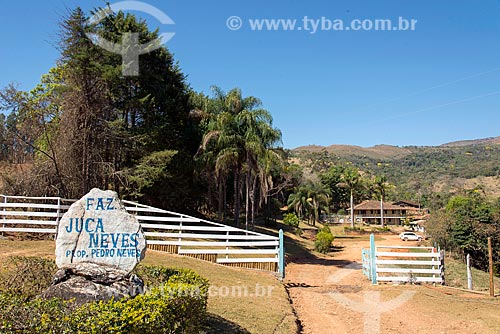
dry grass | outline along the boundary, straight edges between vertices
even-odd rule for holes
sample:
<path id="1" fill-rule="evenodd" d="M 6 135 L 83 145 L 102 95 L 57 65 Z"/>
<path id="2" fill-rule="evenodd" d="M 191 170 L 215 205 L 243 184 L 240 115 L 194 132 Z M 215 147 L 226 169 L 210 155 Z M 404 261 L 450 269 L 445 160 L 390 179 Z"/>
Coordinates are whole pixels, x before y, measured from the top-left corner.
<path id="1" fill-rule="evenodd" d="M 448 286 L 466 289 L 467 287 L 467 273 L 466 264 L 460 261 L 451 258 L 445 257 L 445 275 L 446 285 Z M 473 268 L 472 267 L 473 287 L 475 291 L 489 291 L 489 273 Z M 500 278 L 496 277 L 494 279 L 495 286 L 495 290 L 497 294 L 500 292 Z"/>
<path id="2" fill-rule="evenodd" d="M 189 268 L 194 270 L 201 275 L 209 279 L 212 291 L 209 298 L 208 311 L 238 325 L 251 333 L 294 333 L 296 328 L 294 315 L 285 290 L 282 284 L 271 273 L 235 268 L 231 268 L 199 260 L 176 255 L 167 255 L 161 252 L 149 251 L 143 263 Z M 267 295 L 261 296 L 256 295 L 256 286 L 265 289 Z M 234 295 L 220 296 L 228 291 L 234 290 Z M 246 290 L 248 296 L 242 296 Z"/>
<path id="3" fill-rule="evenodd" d="M 208 303 L 208 311 L 211 315 L 210 323 L 212 328 L 208 333 L 278 333 L 287 334 L 296 332 L 296 320 L 283 285 L 271 273 L 227 267 L 191 258 L 154 251 L 148 251 L 143 263 L 150 264 L 189 268 L 210 280 L 211 288 Z M 0 240 L 0 262 L 11 256 L 21 255 L 26 256 L 37 256 L 53 258 L 55 249 L 54 241 L 16 241 Z M 266 291 L 266 296 L 256 296 L 256 287 L 260 287 L 261 292 Z M 229 296 L 222 296 L 228 292 Z"/>

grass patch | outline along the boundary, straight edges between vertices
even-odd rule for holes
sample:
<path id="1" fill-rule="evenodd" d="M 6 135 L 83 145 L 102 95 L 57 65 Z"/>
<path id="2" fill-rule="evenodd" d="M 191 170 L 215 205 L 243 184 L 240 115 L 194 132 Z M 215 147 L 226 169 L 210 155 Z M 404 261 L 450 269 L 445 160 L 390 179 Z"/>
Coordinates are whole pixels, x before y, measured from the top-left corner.
<path id="1" fill-rule="evenodd" d="M 446 257 L 445 260 L 445 280 L 447 286 L 456 287 L 460 288 L 467 289 L 467 273 L 466 264 L 461 261 Z M 489 273 L 473 268 L 472 267 L 473 286 L 474 291 L 489 291 Z M 495 290 L 496 292 L 500 291 L 500 278 L 496 277 L 494 278 Z"/>

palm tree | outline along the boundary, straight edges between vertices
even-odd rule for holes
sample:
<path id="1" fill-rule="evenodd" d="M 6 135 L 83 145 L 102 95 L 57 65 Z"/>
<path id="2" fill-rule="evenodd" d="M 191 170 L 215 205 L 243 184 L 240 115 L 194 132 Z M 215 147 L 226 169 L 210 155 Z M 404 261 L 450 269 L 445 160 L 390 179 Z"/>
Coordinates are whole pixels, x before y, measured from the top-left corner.
<path id="1" fill-rule="evenodd" d="M 281 176 L 281 172 L 284 168 L 285 160 L 282 155 L 283 151 L 279 149 L 269 148 L 260 156 L 258 163 L 259 167 L 258 172 L 258 181 L 260 186 L 258 189 L 255 185 L 254 189 L 258 191 L 258 195 L 253 197 L 254 200 L 258 196 L 259 202 L 258 204 L 262 209 L 262 206 L 269 204 L 270 193 L 274 190 L 274 185 L 273 172 L 275 175 L 277 171 Z M 252 211 L 252 226 L 254 226 L 254 211 Z"/>
<path id="2" fill-rule="evenodd" d="M 309 184 L 309 193 L 308 202 L 311 207 L 310 221 L 312 222 L 312 225 L 315 225 L 319 218 L 321 211 L 327 211 L 329 203 L 329 191 L 323 184 L 319 182 Z"/>
<path id="3" fill-rule="evenodd" d="M 361 177 L 359 173 L 359 170 L 353 167 L 346 167 L 343 172 L 341 177 L 342 181 L 342 185 L 348 189 L 350 194 L 350 209 L 351 227 L 354 228 L 354 191 L 358 189 L 361 185 Z"/>
<path id="4" fill-rule="evenodd" d="M 240 111 L 241 104 L 241 92 L 237 89 L 233 89 L 227 94 L 217 87 L 212 87 L 214 93 L 213 106 L 213 112 L 210 119 L 207 130 L 200 145 L 199 152 L 211 152 L 214 158 L 216 174 L 219 180 L 219 189 L 225 188 L 225 179 L 231 174 L 233 175 L 234 197 L 234 221 L 237 226 L 239 223 L 239 214 L 240 176 L 242 167 L 243 147 L 244 141 L 237 129 L 236 116 Z"/>
<path id="5" fill-rule="evenodd" d="M 381 224 L 382 229 L 384 226 L 384 209 L 383 204 L 385 200 L 385 198 L 390 187 L 390 185 L 387 181 L 386 177 L 384 176 L 376 176 L 373 183 L 374 189 L 380 200 Z"/>
<path id="6" fill-rule="evenodd" d="M 304 217 L 308 217 L 309 224 L 314 225 L 319 219 L 320 213 L 327 210 L 329 201 L 329 192 L 324 185 L 319 182 L 307 182 L 297 188 L 295 192 L 290 195 L 288 199 L 288 206 L 294 209 L 300 219 Z"/>
<path id="7" fill-rule="evenodd" d="M 308 191 L 306 187 L 302 185 L 297 188 L 293 193 L 289 195 L 287 203 L 288 207 L 293 209 L 299 218 L 301 220 L 302 220 L 306 213 L 307 207 Z"/>
<path id="8" fill-rule="evenodd" d="M 251 222 L 254 227 L 255 195 L 257 188 L 258 178 L 261 167 L 267 167 L 261 165 L 262 159 L 268 158 L 267 162 L 272 162 L 269 159 L 273 154 L 272 148 L 281 141 L 281 132 L 272 127 L 272 118 L 268 111 L 261 109 L 256 109 L 248 108 L 240 112 L 236 117 L 239 126 L 245 143 L 244 147 L 246 156 L 245 165 L 246 178 L 245 179 L 246 201 L 246 227 L 248 230 L 248 223 L 251 214 Z M 253 98 L 248 98 L 253 99 L 247 106 L 252 107 L 260 106 L 260 100 Z"/>
<path id="9" fill-rule="evenodd" d="M 248 230 L 249 216 L 254 214 L 255 192 L 257 185 L 260 165 L 258 160 L 268 154 L 281 139 L 281 132 L 272 127 L 272 116 L 265 110 L 260 108 L 262 102 L 254 97 L 242 97 L 241 90 L 236 88 L 226 93 L 217 87 L 213 87 L 214 94 L 213 105 L 214 111 L 200 147 L 201 151 L 211 150 L 215 161 L 215 171 L 221 182 L 231 172 L 233 176 L 234 188 L 234 216 L 235 224 L 239 225 L 241 182 L 243 171 L 245 175 L 246 226 Z"/>

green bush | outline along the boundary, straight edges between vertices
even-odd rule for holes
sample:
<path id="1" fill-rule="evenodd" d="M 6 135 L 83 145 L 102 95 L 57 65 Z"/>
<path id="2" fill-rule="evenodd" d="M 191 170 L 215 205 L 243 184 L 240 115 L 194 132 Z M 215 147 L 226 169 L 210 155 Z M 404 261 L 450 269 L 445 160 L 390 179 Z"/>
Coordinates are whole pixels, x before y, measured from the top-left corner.
<path id="1" fill-rule="evenodd" d="M 4 293 L 0 293 L 0 333 L 73 333 L 69 322 L 72 318 L 76 306 L 70 302 L 58 299 L 51 299 L 47 300 L 41 299 L 29 299 L 24 296 Z"/>
<path id="2" fill-rule="evenodd" d="M 33 298 L 35 294 L 21 289 L 16 285 L 12 285 L 0 292 L 0 333 L 88 333 L 92 334 L 105 333 L 123 334 L 128 333 L 198 333 L 206 312 L 209 285 L 207 280 L 188 269 L 176 269 L 157 266 L 141 266 L 137 267 L 135 272 L 143 277 L 147 287 L 145 294 L 139 295 L 132 299 L 111 300 L 106 302 L 94 302 L 78 306 L 71 302 L 54 298 L 47 300 L 39 298 Z M 50 269 L 50 262 L 38 261 L 32 258 L 17 258 L 15 263 L 34 263 L 39 265 L 43 262 Z M 26 282 L 30 286 L 35 286 L 28 278 Z"/>
<path id="3" fill-rule="evenodd" d="M 201 294 L 199 285 L 183 283 L 165 283 L 164 285 L 151 288 L 144 294 L 131 299 L 86 304 L 77 310 L 70 319 L 72 330 L 78 333 L 89 333 L 93 334 L 108 333 L 198 333 L 202 322 L 206 315 L 207 294 Z"/>
<path id="4" fill-rule="evenodd" d="M 334 237 L 331 232 L 329 228 L 326 226 L 320 230 L 316 236 L 315 247 L 316 251 L 326 254 L 329 250 L 334 239 Z"/>
<path id="5" fill-rule="evenodd" d="M 209 284 L 208 280 L 200 276 L 195 272 L 189 269 L 179 268 L 172 268 L 160 266 L 148 265 L 140 265 L 135 269 L 135 273 L 142 278 L 146 287 L 160 286 L 165 283 L 173 283 L 193 285 L 199 288 L 199 294 L 206 296 L 208 292 Z"/>
<path id="6" fill-rule="evenodd" d="M 284 224 L 294 227 L 298 227 L 299 225 L 299 220 L 295 213 L 289 213 L 287 214 L 285 214 L 283 220 Z"/>
<path id="7" fill-rule="evenodd" d="M 332 234 L 331 231 L 330 227 L 328 225 L 324 225 L 319 231 L 321 232 L 325 232 L 331 234 Z"/>

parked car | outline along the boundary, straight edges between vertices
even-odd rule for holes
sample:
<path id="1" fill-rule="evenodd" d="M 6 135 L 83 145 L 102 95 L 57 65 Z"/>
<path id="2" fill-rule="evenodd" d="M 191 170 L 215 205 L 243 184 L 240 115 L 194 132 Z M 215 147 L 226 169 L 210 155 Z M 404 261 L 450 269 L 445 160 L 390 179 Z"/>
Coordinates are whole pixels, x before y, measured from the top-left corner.
<path id="1" fill-rule="evenodd" d="M 404 232 L 399 235 L 399 236 L 401 240 L 406 241 L 410 240 L 415 241 L 420 241 L 423 239 L 422 236 L 415 234 L 417 233 L 411 232 Z"/>

